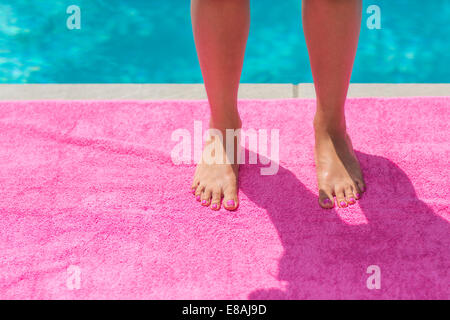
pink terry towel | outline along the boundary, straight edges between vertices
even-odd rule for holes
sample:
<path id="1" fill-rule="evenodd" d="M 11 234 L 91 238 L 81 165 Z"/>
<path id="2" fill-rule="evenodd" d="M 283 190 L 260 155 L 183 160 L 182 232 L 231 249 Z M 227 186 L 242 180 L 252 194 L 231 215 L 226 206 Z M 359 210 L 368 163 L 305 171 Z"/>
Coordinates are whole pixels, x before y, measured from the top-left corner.
<path id="1" fill-rule="evenodd" d="M 449 126 L 450 98 L 396 98 L 392 99 L 350 99 L 346 108 L 349 131 L 362 166 L 368 188 L 362 199 L 349 208 L 325 210 L 318 207 L 313 154 L 313 130 L 314 100 L 251 100 L 239 102 L 245 128 L 279 130 L 279 169 L 276 175 L 260 175 L 261 164 L 243 164 L 240 173 L 240 207 L 236 212 L 213 211 L 200 205 L 189 191 L 195 164 L 174 164 L 171 154 L 178 142 L 170 138 L 177 128 L 193 134 L 195 121 L 202 121 L 205 130 L 209 110 L 205 101 L 41 101 L 0 103 L 0 299 L 324 299 L 450 299 L 450 270 Z"/>

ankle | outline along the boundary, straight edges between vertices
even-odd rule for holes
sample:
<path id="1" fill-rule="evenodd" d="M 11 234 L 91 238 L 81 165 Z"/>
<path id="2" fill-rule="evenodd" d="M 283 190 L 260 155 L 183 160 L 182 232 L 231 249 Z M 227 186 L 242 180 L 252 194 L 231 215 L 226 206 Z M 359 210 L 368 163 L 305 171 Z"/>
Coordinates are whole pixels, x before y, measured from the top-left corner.
<path id="1" fill-rule="evenodd" d="M 210 121 L 210 128 L 212 128 L 224 131 L 227 129 L 238 129 L 242 127 L 242 122 L 240 118 L 239 114 L 228 114 L 219 117 L 215 116 L 211 116 Z"/>
<path id="2" fill-rule="evenodd" d="M 317 112 L 314 118 L 313 124 L 315 132 L 325 132 L 330 135 L 337 136 L 342 136 L 346 135 L 346 124 L 345 117 L 324 114 Z"/>

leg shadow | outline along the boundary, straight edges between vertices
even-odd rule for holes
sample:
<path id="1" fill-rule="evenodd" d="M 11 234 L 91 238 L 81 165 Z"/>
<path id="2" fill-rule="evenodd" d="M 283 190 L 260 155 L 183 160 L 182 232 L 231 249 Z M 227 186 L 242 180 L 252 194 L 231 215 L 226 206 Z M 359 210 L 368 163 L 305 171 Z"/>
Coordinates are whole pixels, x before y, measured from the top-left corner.
<path id="1" fill-rule="evenodd" d="M 248 295 L 250 299 L 448 299 L 450 243 L 449 239 L 450 223 L 435 214 L 431 208 L 417 198 L 413 185 L 406 175 L 397 165 L 385 158 L 357 152 L 368 184 L 368 190 L 358 204 L 349 208 L 324 210 L 318 206 L 317 195 L 306 188 L 291 171 L 281 166 L 277 174 L 272 176 L 260 176 L 260 165 L 242 165 L 240 190 L 259 207 L 264 208 L 275 226 L 284 249 L 283 255 L 279 262 L 278 280 L 286 282 L 285 290 L 266 288 L 257 290 Z M 381 273 L 381 289 L 369 290 L 366 283 L 368 277 L 367 268 L 372 265 L 380 266 Z"/>

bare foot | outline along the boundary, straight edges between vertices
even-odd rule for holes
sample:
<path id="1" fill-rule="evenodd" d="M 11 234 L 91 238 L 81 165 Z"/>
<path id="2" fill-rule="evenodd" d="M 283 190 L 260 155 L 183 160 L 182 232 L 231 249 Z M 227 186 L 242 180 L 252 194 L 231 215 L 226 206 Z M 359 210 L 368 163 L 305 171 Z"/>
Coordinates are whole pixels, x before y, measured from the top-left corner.
<path id="1" fill-rule="evenodd" d="M 222 199 L 224 208 L 228 210 L 236 210 L 239 204 L 238 197 L 238 177 L 239 165 L 237 164 L 236 157 L 233 159 L 233 163 L 226 163 L 225 158 L 219 163 L 215 162 L 210 164 L 204 159 L 211 155 L 211 148 L 207 148 L 214 142 L 215 136 L 212 140 L 206 143 L 203 153 L 202 160 L 197 166 L 192 185 L 192 191 L 195 195 L 197 201 L 201 202 L 202 206 L 209 206 L 213 210 L 220 210 Z M 224 157 L 226 153 L 225 147 L 226 143 L 225 139 L 226 135 L 225 130 L 219 129 L 222 133 L 224 142 L 220 144 Z M 225 127 L 235 129 L 240 127 L 241 124 L 240 121 Z M 237 149 L 235 147 L 235 156 Z M 214 150 L 212 154 L 214 157 Z"/>
<path id="2" fill-rule="evenodd" d="M 334 208 L 334 195 L 336 197 L 338 207 L 346 207 L 355 203 L 359 199 L 366 188 L 358 160 L 354 152 L 350 138 L 344 129 L 337 129 L 329 126 L 326 121 L 323 121 L 316 116 L 314 120 L 315 138 L 315 157 L 316 169 L 319 191 L 319 203 L 322 208 Z"/>

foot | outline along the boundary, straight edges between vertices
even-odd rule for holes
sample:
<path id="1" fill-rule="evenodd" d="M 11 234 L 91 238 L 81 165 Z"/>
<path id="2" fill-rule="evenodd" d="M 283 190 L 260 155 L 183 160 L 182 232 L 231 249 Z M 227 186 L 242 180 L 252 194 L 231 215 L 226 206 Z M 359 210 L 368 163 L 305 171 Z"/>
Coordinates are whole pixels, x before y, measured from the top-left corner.
<path id="1" fill-rule="evenodd" d="M 316 116 L 314 120 L 315 138 L 315 159 L 319 193 L 319 203 L 322 208 L 334 208 L 334 196 L 336 197 L 337 205 L 342 208 L 356 203 L 366 188 L 363 178 L 359 162 L 354 152 L 350 138 L 345 129 L 345 125 L 338 128 L 328 125 L 329 121 L 325 121 Z"/>
<path id="2" fill-rule="evenodd" d="M 208 206 L 213 210 L 219 210 L 222 203 L 224 208 L 231 211 L 236 210 L 239 204 L 238 197 L 238 177 L 239 165 L 234 157 L 233 163 L 226 163 L 225 157 L 220 163 L 214 162 L 212 163 L 205 161 L 206 157 L 211 156 L 211 146 L 214 142 L 214 138 L 205 144 L 202 159 L 197 166 L 191 188 L 196 200 L 200 202 L 202 206 Z M 225 156 L 226 137 L 225 129 L 219 129 L 222 133 L 224 142 L 219 144 L 223 155 Z M 241 127 L 240 119 L 235 122 L 221 128 L 231 128 L 236 129 Z M 221 126 L 216 125 L 211 127 L 217 128 Z M 216 155 L 213 150 L 212 156 Z M 237 150 L 235 147 L 235 155 Z"/>

